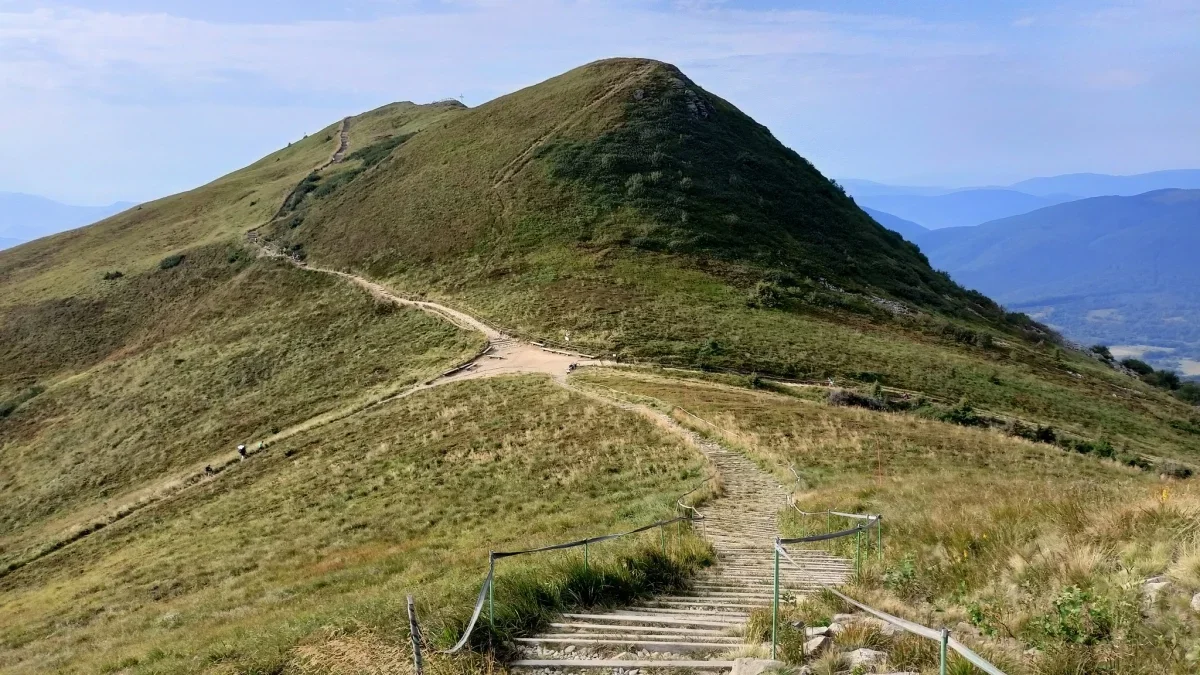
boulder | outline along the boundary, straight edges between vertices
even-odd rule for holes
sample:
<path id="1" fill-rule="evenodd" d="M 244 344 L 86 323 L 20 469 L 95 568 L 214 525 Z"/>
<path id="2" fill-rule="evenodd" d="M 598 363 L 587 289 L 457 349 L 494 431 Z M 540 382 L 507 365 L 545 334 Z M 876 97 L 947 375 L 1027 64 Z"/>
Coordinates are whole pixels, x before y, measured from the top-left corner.
<path id="1" fill-rule="evenodd" d="M 817 656 L 829 646 L 830 642 L 829 638 L 822 636 L 817 636 L 805 642 L 803 646 L 804 654 L 809 657 Z"/>
<path id="2" fill-rule="evenodd" d="M 842 613 L 832 615 L 831 622 L 846 625 L 862 618 L 854 614 Z"/>
<path id="3" fill-rule="evenodd" d="M 745 658 L 739 658 L 735 660 L 731 675 L 760 675 L 766 671 L 771 670 L 778 670 L 784 668 L 785 664 L 780 661 L 767 659 Z"/>
<path id="4" fill-rule="evenodd" d="M 886 652 L 864 648 L 860 648 L 844 654 L 851 668 L 859 666 L 869 667 L 882 662 L 886 660 L 887 656 Z"/>
<path id="5" fill-rule="evenodd" d="M 876 626 L 882 634 L 891 637 L 896 636 L 904 630 L 891 623 L 875 617 L 863 617 L 858 619 L 859 622 L 865 623 Z"/>
<path id="6" fill-rule="evenodd" d="M 1196 612 L 1200 614 L 1200 593 L 1196 593 L 1192 598 L 1190 604 L 1191 609 Z"/>
<path id="7" fill-rule="evenodd" d="M 826 635 L 835 635 L 843 630 L 844 625 L 836 622 L 831 622 L 826 628 Z"/>
<path id="8" fill-rule="evenodd" d="M 1142 608 L 1144 613 L 1153 609 L 1157 604 L 1160 593 L 1170 584 L 1165 577 L 1153 577 L 1143 583 L 1141 590 Z"/>
<path id="9" fill-rule="evenodd" d="M 818 627 L 805 628 L 805 636 L 808 638 L 827 635 L 829 632 L 828 627 L 824 626 Z"/>

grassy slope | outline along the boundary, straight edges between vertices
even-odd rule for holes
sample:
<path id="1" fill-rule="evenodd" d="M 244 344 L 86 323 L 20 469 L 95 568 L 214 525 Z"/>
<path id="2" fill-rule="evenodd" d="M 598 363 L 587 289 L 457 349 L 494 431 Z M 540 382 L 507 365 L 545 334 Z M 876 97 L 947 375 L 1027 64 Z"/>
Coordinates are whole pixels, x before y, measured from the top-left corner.
<path id="1" fill-rule="evenodd" d="M 1200 439 L 1168 426 L 1195 411 L 1075 353 L 1058 356 L 1054 347 L 1023 338 L 1022 323 L 933 274 L 918 254 L 873 224 L 817 172 L 730 105 L 694 86 L 688 87 L 711 113 L 702 119 L 692 112 L 693 98 L 672 88 L 677 72 L 653 61 L 613 60 L 592 64 L 471 110 L 455 111 L 413 138 L 344 189 L 309 203 L 300 228 L 275 228 L 272 236 L 303 247 L 318 262 L 355 269 L 412 291 L 433 293 L 515 331 L 579 346 L 586 350 L 688 365 L 726 367 L 811 378 L 881 376 L 886 384 L 956 401 L 965 396 L 979 406 L 1161 455 L 1188 456 L 1200 450 Z M 905 299 L 916 314 L 895 316 L 863 299 L 822 285 L 816 278 L 828 278 L 846 288 Z M 747 297 L 762 280 L 771 280 L 781 293 L 775 309 L 748 308 Z M 996 336 L 1002 345 L 983 349 L 945 336 L 948 325 Z M 671 130 L 686 131 L 687 139 L 676 142 Z"/>
<path id="2" fill-rule="evenodd" d="M 584 370 L 574 379 L 625 393 L 630 399 L 681 407 L 712 424 L 677 413 L 678 420 L 748 452 L 783 481 L 792 482 L 791 463 L 804 479 L 796 490 L 804 510 L 830 509 L 884 514 L 887 541 L 884 564 L 878 565 L 872 550 L 863 581 L 856 590 L 875 604 L 937 626 L 973 622 L 975 627 L 957 633 L 995 631 L 994 653 L 1010 673 L 1066 673 L 1083 663 L 1081 672 L 1186 673 L 1195 665 L 1184 656 L 1200 648 L 1200 632 L 1182 609 L 1200 587 L 1194 520 L 1200 512 L 1200 496 L 1190 482 L 1162 484 L 1156 477 L 1111 463 L 984 431 L 899 415 L 828 406 L 823 402 L 693 380 L 686 381 L 645 374 Z M 1072 584 L 1093 593 L 1116 622 L 1116 637 L 1082 647 L 1046 633 L 1043 621 L 1057 616 L 1051 603 Z M 1142 578 L 1168 572 L 1175 582 L 1148 621 L 1139 617 L 1137 589 Z M 807 519 L 794 515 L 784 528 L 797 535 L 826 530 L 825 518 Z M 1039 647 L 1045 654 L 1039 659 L 1021 657 L 1027 647 Z"/>
<path id="3" fill-rule="evenodd" d="M 568 393 L 539 378 L 513 378 L 445 385 L 287 441 L 139 517 L 107 529 L 46 560 L 0 580 L 0 600 L 6 608 L 0 621 L 0 668 L 6 672 L 85 671 L 138 663 L 126 672 L 272 672 L 286 662 L 299 669 L 307 656 L 321 662 L 337 658 L 337 640 L 381 645 L 368 662 L 395 665 L 394 644 L 403 638 L 404 593 L 417 593 L 427 631 L 454 624 L 468 609 L 486 566 L 487 550 L 546 543 L 645 523 L 674 512 L 674 496 L 693 488 L 706 473 L 698 454 L 642 418 Z M 528 563 L 554 560 L 504 560 L 500 573 L 511 576 Z M 594 561 L 617 550 L 606 545 L 593 549 Z M 507 602 L 502 584 L 496 601 Z"/>
<path id="4" fill-rule="evenodd" d="M 369 396 L 422 381 L 477 351 L 483 340 L 420 312 L 379 306 L 362 292 L 325 275 L 300 271 L 277 261 L 228 260 L 225 247 L 198 250 L 179 267 L 121 280 L 108 295 L 105 317 L 120 316 L 114 326 L 146 323 L 147 327 L 110 346 L 105 359 L 57 381 L 42 379 L 49 387 L 0 422 L 0 484 L 0 564 L 20 559 L 106 510 L 111 510 L 172 477 L 229 453 L 237 443 L 249 444 L 278 430 Z M 43 341 L 8 341 L 11 356 L 2 361 L 6 368 L 38 367 L 51 352 Z M 58 314 L 38 323 L 33 318 L 5 326 L 29 328 L 33 339 L 58 333 Z M 85 324 L 95 345 L 106 324 L 102 317 Z M 35 378 L 41 373 L 9 373 L 5 377 Z M 126 312 L 154 317 L 134 320 Z"/>
<path id="5" fill-rule="evenodd" d="M 476 351 L 482 340 L 415 311 L 391 311 L 344 284 L 276 262 L 257 261 L 241 242 L 246 231 L 271 217 L 302 176 L 328 159 L 336 144 L 338 124 L 208 185 L 131 210 L 91 227 L 38 241 L 0 255 L 0 400 L 22 403 L 0 417 L 0 568 L 18 562 L 157 495 L 210 463 L 220 466 L 234 445 L 426 378 Z M 401 104 L 385 107 L 351 120 L 351 143 L 366 144 L 383 134 L 419 129 L 457 106 Z M 165 270 L 158 263 L 176 252 L 183 263 Z M 122 271 L 121 278 L 104 280 L 103 272 Z"/>

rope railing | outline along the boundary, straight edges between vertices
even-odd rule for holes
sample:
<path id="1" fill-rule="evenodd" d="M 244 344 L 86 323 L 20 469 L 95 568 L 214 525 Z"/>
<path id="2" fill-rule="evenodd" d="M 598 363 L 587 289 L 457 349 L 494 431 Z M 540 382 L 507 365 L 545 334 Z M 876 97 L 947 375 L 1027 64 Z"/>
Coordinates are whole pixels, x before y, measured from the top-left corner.
<path id="1" fill-rule="evenodd" d="M 664 552 L 666 548 L 665 526 L 678 522 L 691 522 L 699 520 L 703 528 L 704 517 L 693 507 L 685 503 L 683 499 L 702 488 L 712 480 L 710 476 L 700 485 L 684 494 L 677 500 L 677 504 L 685 510 L 685 515 L 666 520 L 661 520 L 629 531 L 586 538 L 574 541 L 515 551 L 489 551 L 488 572 L 479 593 L 470 619 L 459 641 L 450 649 L 441 651 L 445 654 L 452 654 L 461 650 L 467 643 L 482 613 L 483 607 L 487 605 L 489 622 L 494 628 L 494 586 L 496 561 L 503 558 L 582 547 L 584 551 L 584 566 L 588 566 L 588 549 L 589 545 L 632 535 L 658 528 Z"/>
<path id="2" fill-rule="evenodd" d="M 939 631 L 870 607 L 848 596 L 816 578 L 816 583 L 840 599 L 881 620 L 896 626 L 908 632 L 940 643 L 940 674 L 945 675 L 947 666 L 947 650 L 953 650 L 969 662 L 989 675 L 1005 675 L 1005 673 L 962 643 L 950 636 L 949 630 L 944 628 Z M 804 570 L 783 548 L 784 544 L 806 541 L 821 540 L 814 538 L 785 539 L 777 538 L 775 544 L 775 589 L 772 628 L 772 657 L 774 658 L 777 637 L 776 626 L 778 620 L 779 574 L 779 564 L 781 557 L 798 570 Z M 860 529 L 861 526 L 830 535 L 845 536 Z"/>

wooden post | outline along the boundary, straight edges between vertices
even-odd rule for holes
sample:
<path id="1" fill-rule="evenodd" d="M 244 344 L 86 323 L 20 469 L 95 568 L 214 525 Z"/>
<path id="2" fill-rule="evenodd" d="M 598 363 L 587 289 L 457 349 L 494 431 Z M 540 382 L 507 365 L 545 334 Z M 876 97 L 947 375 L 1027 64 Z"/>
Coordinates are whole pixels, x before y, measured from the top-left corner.
<path id="1" fill-rule="evenodd" d="M 414 666 L 416 675 L 423 675 L 423 664 L 420 643 L 420 632 L 416 617 L 413 595 L 407 595 L 407 607 L 410 626 L 410 631 L 413 653 Z"/>

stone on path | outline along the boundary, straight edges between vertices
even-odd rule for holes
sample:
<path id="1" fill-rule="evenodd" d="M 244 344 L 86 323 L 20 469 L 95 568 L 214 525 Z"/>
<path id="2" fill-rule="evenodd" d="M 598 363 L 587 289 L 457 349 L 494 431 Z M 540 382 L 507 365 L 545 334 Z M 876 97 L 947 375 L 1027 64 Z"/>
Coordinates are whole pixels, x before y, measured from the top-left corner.
<path id="1" fill-rule="evenodd" d="M 827 647 L 830 641 L 829 638 L 823 636 L 819 636 L 811 639 L 804 643 L 803 649 L 806 656 L 817 656 Z"/>
<path id="2" fill-rule="evenodd" d="M 864 666 L 871 666 L 884 661 L 888 655 L 884 652 L 865 648 L 861 648 L 850 652 L 844 653 L 851 668 L 861 665 Z"/>
<path id="3" fill-rule="evenodd" d="M 735 662 L 731 675 L 760 675 L 769 670 L 778 670 L 784 668 L 785 664 L 780 661 L 767 659 L 745 658 L 737 658 Z"/>
<path id="4" fill-rule="evenodd" d="M 1200 593 L 1196 593 L 1192 598 L 1190 604 L 1191 609 L 1196 612 L 1200 613 Z"/>

